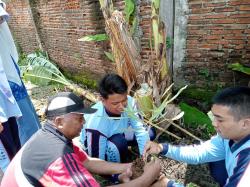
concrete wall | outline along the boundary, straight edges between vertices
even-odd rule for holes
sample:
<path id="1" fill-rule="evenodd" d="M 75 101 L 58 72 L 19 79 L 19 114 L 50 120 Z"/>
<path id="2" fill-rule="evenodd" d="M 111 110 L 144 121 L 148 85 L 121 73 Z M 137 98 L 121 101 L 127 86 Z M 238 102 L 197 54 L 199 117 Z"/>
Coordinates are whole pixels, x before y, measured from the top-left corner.
<path id="1" fill-rule="evenodd" d="M 160 15 L 162 20 L 165 24 L 166 27 L 167 37 L 170 43 L 170 48 L 167 49 L 167 61 L 170 67 L 172 73 L 173 69 L 173 59 L 174 35 L 174 22 L 175 6 L 174 8 L 175 1 L 173 0 L 161 0 Z"/>
<path id="2" fill-rule="evenodd" d="M 176 84 L 182 86 L 180 85 L 188 84 L 188 80 L 184 79 L 183 74 L 181 67 L 186 63 L 185 59 L 186 53 L 186 49 L 187 29 L 188 15 L 189 13 L 188 4 L 187 0 L 176 0 L 175 2 L 175 6 L 174 35 L 174 44 L 173 65 L 173 79 Z"/>

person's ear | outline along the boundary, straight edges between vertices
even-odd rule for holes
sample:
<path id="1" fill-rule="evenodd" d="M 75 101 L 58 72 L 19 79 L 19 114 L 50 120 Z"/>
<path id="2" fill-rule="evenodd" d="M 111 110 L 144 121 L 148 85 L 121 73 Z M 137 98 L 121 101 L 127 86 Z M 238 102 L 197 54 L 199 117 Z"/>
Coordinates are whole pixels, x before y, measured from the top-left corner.
<path id="1" fill-rule="evenodd" d="M 55 118 L 54 123 L 57 127 L 58 128 L 62 128 L 63 126 L 63 122 L 62 124 L 63 120 L 63 117 L 58 116 L 58 117 Z"/>
<path id="2" fill-rule="evenodd" d="M 250 118 L 247 118 L 243 120 L 243 128 L 248 129 L 250 129 Z"/>
<path id="3" fill-rule="evenodd" d="M 100 99 L 103 104 L 105 101 L 105 97 L 104 99 L 101 95 L 100 98 Z"/>

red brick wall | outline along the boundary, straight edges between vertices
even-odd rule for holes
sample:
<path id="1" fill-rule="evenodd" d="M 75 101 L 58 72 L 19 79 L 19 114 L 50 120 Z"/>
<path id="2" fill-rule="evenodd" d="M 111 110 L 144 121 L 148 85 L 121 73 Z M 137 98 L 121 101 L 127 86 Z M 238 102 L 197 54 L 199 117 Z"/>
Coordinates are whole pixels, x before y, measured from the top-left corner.
<path id="1" fill-rule="evenodd" d="M 11 3 L 7 3 L 7 10 L 11 17 L 10 18 L 9 25 L 14 36 L 17 41 L 17 42 L 25 52 L 31 52 L 38 48 L 38 43 L 36 37 L 36 33 L 35 29 L 30 12 L 28 1 L 13 0 Z"/>
<path id="2" fill-rule="evenodd" d="M 209 0 L 187 0 L 189 5 L 190 13 L 188 17 L 186 54 L 181 71 L 177 73 L 183 74 L 185 81 L 194 84 L 202 86 L 210 84 L 212 86 L 223 86 L 226 84 L 232 84 L 233 80 L 246 82 L 247 77 L 239 73 L 234 73 L 226 68 L 229 63 L 239 62 L 245 64 L 249 64 L 250 56 L 249 36 L 250 36 L 250 0 L 221 0 L 217 1 Z M 40 37 L 43 47 L 48 53 L 51 59 L 65 69 L 69 69 L 74 73 L 88 72 L 99 77 L 107 72 L 114 71 L 115 67 L 104 55 L 103 50 L 108 50 L 109 46 L 108 42 L 80 42 L 76 40 L 85 35 L 101 33 L 105 33 L 103 16 L 100 9 L 98 0 L 37 0 L 35 1 L 30 1 L 33 12 L 38 33 Z M 8 3 L 8 10 L 11 15 L 10 26 L 18 43 L 26 53 L 34 51 L 39 46 L 36 37 L 36 32 L 29 7 L 28 0 L 10 0 Z M 141 41 L 141 54 L 143 62 L 147 62 L 150 52 L 149 46 L 150 28 L 150 19 L 151 9 L 149 1 L 142 1 L 139 8 L 140 24 L 143 34 Z M 124 10 L 124 0 L 114 0 L 114 6 L 120 10 Z"/>
<path id="3" fill-rule="evenodd" d="M 55 0 L 51 1 L 45 0 L 39 0 L 37 1 L 32 1 L 31 6 L 35 12 L 35 17 L 39 34 L 44 48 L 48 53 L 51 59 L 57 63 L 61 68 L 69 70 L 73 73 L 85 73 L 102 75 L 113 70 L 115 66 L 104 56 L 103 49 L 108 47 L 108 42 L 79 42 L 78 39 L 86 35 L 96 34 L 105 32 L 104 27 L 104 23 L 98 0 Z M 24 52 L 28 53 L 34 51 L 38 46 L 35 42 L 35 34 L 34 30 L 28 32 L 28 29 L 34 28 L 30 20 L 31 16 L 28 6 L 27 0 L 11 0 L 8 4 L 9 8 L 8 9 L 12 17 L 10 21 L 10 26 L 14 34 L 15 38 L 20 45 Z"/>
<path id="4" fill-rule="evenodd" d="M 51 59 L 58 64 L 61 68 L 69 70 L 74 73 L 77 72 L 96 74 L 100 76 L 115 69 L 114 65 L 104 56 L 103 49 L 108 51 L 109 47 L 108 42 L 80 42 L 76 40 L 86 35 L 105 33 L 104 22 L 98 0 L 55 0 L 51 1 L 45 0 L 38 0 L 36 1 L 30 1 L 38 33 L 40 37 L 43 47 L 48 53 Z M 36 32 L 29 7 L 28 0 L 11 0 L 8 4 L 8 10 L 12 17 L 9 23 L 16 40 L 20 45 L 23 51 L 27 53 L 33 52 L 39 46 L 36 40 Z M 141 24 L 144 32 L 148 33 L 149 21 L 144 21 L 149 18 L 144 18 L 150 9 L 148 6 L 146 11 L 142 6 L 142 20 Z M 116 9 L 123 11 L 125 4 L 123 0 L 114 0 L 114 5 Z M 142 43 L 148 45 L 148 34 L 145 34 Z M 145 54 L 149 47 L 142 47 L 142 54 Z M 143 55 L 144 60 L 147 58 Z M 144 6 L 145 2 L 141 5 Z"/>
<path id="5" fill-rule="evenodd" d="M 51 1 L 41 0 L 35 5 L 40 15 L 39 19 L 41 28 L 41 38 L 44 43 L 45 48 L 48 52 L 52 60 L 58 63 L 62 67 L 73 72 L 88 72 L 91 74 L 103 74 L 113 69 L 113 64 L 106 59 L 103 52 L 103 45 L 108 45 L 103 42 L 79 42 L 78 39 L 86 35 L 104 33 L 104 23 L 98 0 L 87 0 L 83 1 L 75 0 L 55 0 Z"/>
<path id="6" fill-rule="evenodd" d="M 250 78 L 240 73 L 234 73 L 226 67 L 227 65 L 233 63 L 238 62 L 246 65 L 250 65 L 250 46 L 249 42 L 250 36 L 250 0 L 228 0 L 230 1 L 222 0 L 218 1 L 206 0 L 189 0 L 189 4 L 190 14 L 188 20 L 187 32 L 186 65 L 184 70 L 185 78 L 194 84 L 202 86 L 209 84 L 212 86 L 223 86 L 226 84 L 231 84 L 235 81 L 245 84 Z"/>

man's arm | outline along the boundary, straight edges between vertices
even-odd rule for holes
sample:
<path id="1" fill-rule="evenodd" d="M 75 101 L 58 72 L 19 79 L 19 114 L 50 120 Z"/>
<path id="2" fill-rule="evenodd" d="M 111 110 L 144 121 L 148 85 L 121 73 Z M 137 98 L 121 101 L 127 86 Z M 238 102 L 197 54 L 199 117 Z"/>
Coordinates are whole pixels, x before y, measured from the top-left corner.
<path id="1" fill-rule="evenodd" d="M 103 175 L 109 175 L 122 173 L 126 171 L 127 169 L 127 168 L 131 167 L 131 164 L 128 163 L 124 164 L 108 162 L 97 158 L 88 157 L 84 163 L 84 167 L 86 168 L 92 173 Z"/>
<path id="2" fill-rule="evenodd" d="M 144 156 L 145 156 L 152 153 L 157 153 L 155 154 L 161 153 L 161 154 L 173 159 L 191 164 L 196 164 L 208 162 L 211 162 L 225 159 L 225 150 L 223 141 L 224 141 L 219 135 L 213 137 L 209 140 L 198 145 L 182 146 L 175 146 L 165 143 L 167 144 L 159 144 L 152 142 L 148 142 L 146 146 L 145 145 Z"/>
<path id="3" fill-rule="evenodd" d="M 135 179 L 123 184 L 116 185 L 114 186 L 123 187 L 136 187 L 141 186 L 146 187 L 151 185 L 158 177 L 160 173 L 161 167 L 159 160 L 155 161 L 151 161 L 151 162 L 146 164 L 144 168 L 144 172 L 142 176 L 136 179 Z M 89 158 L 84 162 L 84 166 L 90 171 L 94 173 L 101 174 L 111 174 L 124 172 L 130 164 L 126 164 L 112 163 L 108 162 L 98 159 Z"/>
<path id="4" fill-rule="evenodd" d="M 168 144 L 168 148 L 165 144 L 164 148 L 167 149 L 165 156 L 180 161 L 185 162 L 189 164 L 197 164 L 209 162 L 212 162 L 225 159 L 225 150 L 223 141 L 224 141 L 219 135 L 213 137 L 209 140 L 198 145 L 182 146 L 175 146 Z M 164 149 L 162 153 L 164 153 Z"/>

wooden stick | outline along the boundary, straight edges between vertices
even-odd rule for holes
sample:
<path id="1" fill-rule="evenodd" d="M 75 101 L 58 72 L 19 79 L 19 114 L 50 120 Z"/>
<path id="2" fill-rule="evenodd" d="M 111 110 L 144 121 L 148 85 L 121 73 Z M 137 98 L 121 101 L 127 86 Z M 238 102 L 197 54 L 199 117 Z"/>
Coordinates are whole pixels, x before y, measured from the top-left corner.
<path id="1" fill-rule="evenodd" d="M 184 129 L 172 121 L 168 119 L 167 121 L 174 126 L 183 132 L 197 140 L 201 142 L 202 140 L 194 135 L 188 131 Z"/>
<path id="2" fill-rule="evenodd" d="M 144 119 L 144 120 L 148 125 L 149 123 L 151 127 L 152 126 L 170 135 L 179 140 L 181 139 L 183 139 L 178 136 L 160 127 L 156 125 L 151 122 Z"/>

